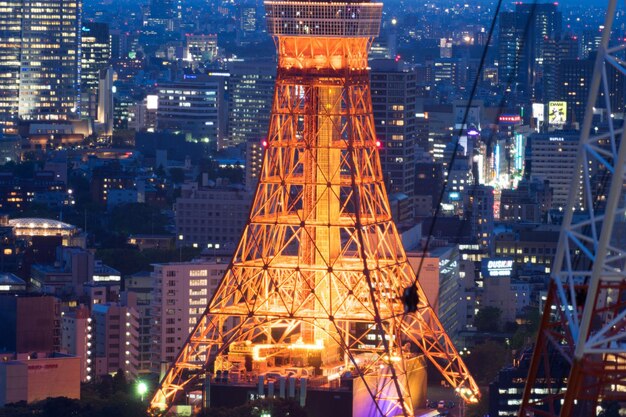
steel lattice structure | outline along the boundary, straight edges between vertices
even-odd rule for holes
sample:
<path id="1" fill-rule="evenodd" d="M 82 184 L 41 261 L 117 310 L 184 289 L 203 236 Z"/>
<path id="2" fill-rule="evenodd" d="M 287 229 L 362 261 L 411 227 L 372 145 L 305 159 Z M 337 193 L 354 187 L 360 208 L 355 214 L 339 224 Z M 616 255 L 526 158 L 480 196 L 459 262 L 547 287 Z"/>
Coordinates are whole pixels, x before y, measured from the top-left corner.
<path id="1" fill-rule="evenodd" d="M 580 175 L 574 176 L 554 264 L 548 296 L 519 415 L 524 416 L 596 416 L 596 408 L 601 401 L 626 402 L 626 203 L 624 170 L 626 161 L 625 130 L 622 121 L 618 124 L 612 114 L 624 111 L 624 102 L 617 109 L 612 101 L 607 69 L 612 66 L 621 76 L 626 76 L 626 63 L 623 59 L 626 44 L 609 48 L 609 41 L 616 9 L 616 0 L 609 0 L 604 30 L 595 65 L 581 133 L 577 165 Z M 603 134 L 591 126 L 598 101 L 607 111 L 608 128 Z M 544 390 L 546 395 L 538 399 L 536 390 Z M 576 214 L 575 208 L 582 203 L 584 210 Z"/>
<path id="2" fill-rule="evenodd" d="M 365 1 L 336 3 L 318 1 L 302 2 L 284 0 L 265 2 L 269 30 L 276 42 L 279 60 L 274 98 L 262 170 L 247 225 L 229 268 L 205 312 L 156 392 L 151 405 L 163 408 L 175 402 L 180 395 L 196 386 L 199 375 L 209 368 L 229 369 L 229 349 L 251 342 L 255 360 L 264 360 L 270 356 L 302 349 L 319 350 L 323 364 L 343 363 L 358 375 L 374 404 L 371 416 L 413 416 L 415 404 L 409 385 L 411 370 L 410 360 L 421 350 L 441 372 L 444 378 L 468 401 L 478 400 L 479 390 L 418 284 L 417 312 L 406 313 L 403 293 L 414 285 L 414 276 L 391 216 L 382 175 L 371 102 L 367 56 L 372 39 L 378 34 L 383 4 Z"/>

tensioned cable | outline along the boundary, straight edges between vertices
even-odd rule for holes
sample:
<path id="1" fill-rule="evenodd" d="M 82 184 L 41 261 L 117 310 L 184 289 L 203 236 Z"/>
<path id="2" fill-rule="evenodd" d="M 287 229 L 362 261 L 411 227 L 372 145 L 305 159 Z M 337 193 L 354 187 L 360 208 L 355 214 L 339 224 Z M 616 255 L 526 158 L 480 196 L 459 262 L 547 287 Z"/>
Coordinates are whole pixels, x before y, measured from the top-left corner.
<path id="1" fill-rule="evenodd" d="M 438 219 L 441 211 L 441 204 L 443 201 L 448 183 L 460 144 L 458 139 L 454 145 L 454 149 L 451 156 L 443 186 L 441 189 L 435 210 L 428 232 L 422 253 L 413 284 L 414 288 L 416 286 L 426 257 L 435 228 Z M 478 85 L 487 57 L 487 53 L 496 25 L 502 4 L 502 0 L 498 0 L 493 16 L 485 44 L 476 73 L 468 101 L 463 114 L 463 119 L 457 135 L 460 137 L 466 124 Z M 531 19 L 529 19 L 524 30 L 524 35 L 522 39 L 525 39 L 529 29 Z M 510 75 L 507 81 L 507 88 L 512 83 L 513 75 Z M 533 1 L 533 16 L 536 4 L 536 0 Z M 460 239 L 461 228 L 456 240 Z M 504 102 L 504 97 L 501 102 L 501 109 Z"/>

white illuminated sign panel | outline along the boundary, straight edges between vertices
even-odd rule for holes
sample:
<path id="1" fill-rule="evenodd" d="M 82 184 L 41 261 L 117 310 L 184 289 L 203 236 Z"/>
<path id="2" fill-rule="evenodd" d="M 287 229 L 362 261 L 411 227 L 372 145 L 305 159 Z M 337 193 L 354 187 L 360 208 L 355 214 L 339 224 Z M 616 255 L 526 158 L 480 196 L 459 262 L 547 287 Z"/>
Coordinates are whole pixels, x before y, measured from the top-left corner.
<path id="1" fill-rule="evenodd" d="M 513 263 L 513 259 L 492 259 L 487 261 L 486 270 L 488 277 L 509 277 L 512 275 Z"/>
<path id="2" fill-rule="evenodd" d="M 543 122 L 545 119 L 544 113 L 544 109 L 545 107 L 543 103 L 533 103 L 532 106 L 532 111 L 533 117 L 537 119 L 538 122 Z"/>
<path id="3" fill-rule="evenodd" d="M 154 110 L 158 109 L 158 95 L 149 95 L 145 98 L 147 98 L 147 101 L 146 106 L 148 110 Z"/>
<path id="4" fill-rule="evenodd" d="M 96 282 L 120 282 L 121 280 L 121 276 L 117 275 L 94 275 L 93 277 L 93 281 Z"/>

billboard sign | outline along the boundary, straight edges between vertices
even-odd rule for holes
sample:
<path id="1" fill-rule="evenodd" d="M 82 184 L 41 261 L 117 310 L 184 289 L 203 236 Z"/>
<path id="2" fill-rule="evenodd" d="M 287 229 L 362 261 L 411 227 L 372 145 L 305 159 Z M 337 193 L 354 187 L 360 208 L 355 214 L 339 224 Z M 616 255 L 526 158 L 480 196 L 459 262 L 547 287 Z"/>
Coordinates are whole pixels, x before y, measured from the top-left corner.
<path id="1" fill-rule="evenodd" d="M 503 114 L 501 115 L 500 115 L 498 120 L 500 124 L 510 125 L 514 125 L 519 124 L 523 121 L 520 115 L 510 114 Z"/>
<path id="2" fill-rule="evenodd" d="M 567 113 L 567 102 L 561 101 L 551 101 L 548 105 L 548 123 L 551 125 L 561 126 L 566 123 Z"/>
<path id="3" fill-rule="evenodd" d="M 533 103 L 532 106 L 532 110 L 533 118 L 537 119 L 538 122 L 544 122 L 545 118 L 544 117 L 544 111 L 545 107 L 543 103 Z"/>
<path id="4" fill-rule="evenodd" d="M 509 277 L 512 275 L 514 264 L 514 260 L 511 258 L 493 258 L 491 259 L 483 259 L 481 263 L 482 263 L 482 273 L 483 277 L 495 278 L 496 277 Z"/>

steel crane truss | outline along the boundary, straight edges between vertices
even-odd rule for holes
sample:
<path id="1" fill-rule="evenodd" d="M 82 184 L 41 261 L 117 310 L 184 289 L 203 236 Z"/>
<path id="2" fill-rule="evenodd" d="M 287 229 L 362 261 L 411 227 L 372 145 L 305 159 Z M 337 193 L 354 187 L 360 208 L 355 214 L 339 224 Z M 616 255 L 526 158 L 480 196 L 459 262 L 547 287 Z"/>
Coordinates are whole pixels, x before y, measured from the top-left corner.
<path id="1" fill-rule="evenodd" d="M 624 107 L 613 109 L 606 68 L 612 65 L 622 76 L 626 76 L 625 62 L 619 57 L 626 48 L 625 44 L 612 48 L 607 47 L 616 1 L 610 1 L 603 37 L 597 58 L 581 134 L 577 166 L 581 176 L 574 179 L 570 191 L 568 210 L 565 214 L 543 318 L 532 361 L 519 416 L 593 416 L 600 401 L 626 401 L 626 208 L 624 166 L 626 161 L 625 128 L 613 118 L 613 113 L 624 112 Z M 590 126 L 598 98 L 607 112 L 608 129 L 600 134 Z M 583 213 L 573 213 L 581 200 L 584 205 Z M 548 394 L 538 400 L 536 394 L 541 389 Z M 600 187 L 591 180 L 599 177 Z M 555 367 L 556 361 L 565 365 Z"/>
<path id="2" fill-rule="evenodd" d="M 263 165 L 249 217 L 237 249 L 226 273 L 205 311 L 152 400 L 152 405 L 164 408 L 176 402 L 184 392 L 196 389 L 199 380 L 206 370 L 230 369 L 233 350 L 248 344 L 261 368 L 272 361 L 272 357 L 292 358 L 297 351 L 316 352 L 325 367 L 341 364 L 359 378 L 372 401 L 372 416 L 413 415 L 417 395 L 410 390 L 411 359 L 421 352 L 440 370 L 444 378 L 469 402 L 478 400 L 479 390 L 418 284 L 417 289 L 419 302 L 415 313 L 406 313 L 402 295 L 414 282 L 414 276 L 392 218 L 381 171 L 378 141 L 375 134 L 368 73 L 365 67 L 369 42 L 362 39 L 278 37 L 279 66 Z M 327 379 L 339 378 L 334 374 Z"/>

